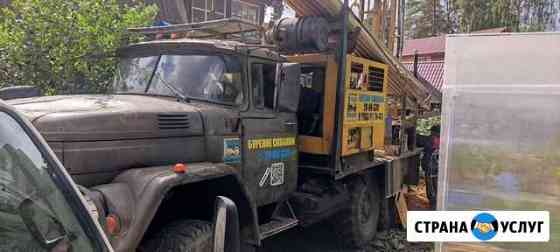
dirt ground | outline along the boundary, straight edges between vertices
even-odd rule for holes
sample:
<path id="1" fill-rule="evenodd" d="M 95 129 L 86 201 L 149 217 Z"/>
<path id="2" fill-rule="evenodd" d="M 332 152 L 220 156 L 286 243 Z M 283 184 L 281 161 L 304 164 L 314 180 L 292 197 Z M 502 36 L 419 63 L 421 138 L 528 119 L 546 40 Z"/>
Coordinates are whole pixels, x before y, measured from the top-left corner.
<path id="1" fill-rule="evenodd" d="M 337 242 L 336 232 L 328 225 L 319 224 L 305 229 L 297 228 L 276 236 L 265 241 L 264 246 L 259 252 L 351 252 L 395 251 L 402 252 L 433 252 L 433 245 L 430 243 L 408 243 L 406 240 L 406 233 L 404 230 L 394 229 L 389 231 L 385 231 L 378 234 L 376 239 L 372 241 L 366 249 L 362 250 L 348 249 Z"/>
<path id="2" fill-rule="evenodd" d="M 319 223 L 305 229 L 301 228 L 297 228 L 290 230 L 271 238 L 265 240 L 264 245 L 260 252 L 359 252 L 385 251 L 390 252 L 395 251 L 402 252 L 433 252 L 433 243 L 410 243 L 406 241 L 406 230 L 399 227 L 384 231 L 379 231 L 375 239 L 363 250 L 356 250 L 348 249 L 338 242 L 335 228 L 331 225 L 324 223 Z M 429 203 L 425 194 L 425 186 L 422 180 L 418 186 L 409 188 L 408 192 L 405 196 L 409 210 L 427 210 L 429 207 Z"/>

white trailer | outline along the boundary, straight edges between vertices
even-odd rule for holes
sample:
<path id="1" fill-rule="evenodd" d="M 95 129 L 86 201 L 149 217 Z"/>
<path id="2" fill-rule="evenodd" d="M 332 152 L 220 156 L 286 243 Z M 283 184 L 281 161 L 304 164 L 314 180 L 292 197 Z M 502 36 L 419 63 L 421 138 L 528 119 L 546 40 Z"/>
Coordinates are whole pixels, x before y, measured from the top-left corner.
<path id="1" fill-rule="evenodd" d="M 472 245 L 446 243 L 437 245 L 437 251 L 560 251 L 560 33 L 513 33 L 509 34 L 448 35 L 445 62 L 445 75 L 446 87 L 443 95 L 442 138 L 439 185 L 438 210 L 550 210 L 551 224 L 550 243 L 487 243 Z"/>

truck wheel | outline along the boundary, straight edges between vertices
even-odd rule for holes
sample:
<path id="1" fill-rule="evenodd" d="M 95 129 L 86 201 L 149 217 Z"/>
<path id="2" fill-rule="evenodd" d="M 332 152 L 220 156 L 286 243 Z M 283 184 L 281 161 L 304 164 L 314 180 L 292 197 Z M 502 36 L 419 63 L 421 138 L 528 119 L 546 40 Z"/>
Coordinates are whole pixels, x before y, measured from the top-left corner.
<path id="1" fill-rule="evenodd" d="M 378 230 L 389 230 L 396 226 L 397 226 L 397 220 L 399 220 L 398 212 L 395 203 L 395 196 L 388 198 L 386 198 L 381 200 L 379 222 L 378 226 Z"/>
<path id="2" fill-rule="evenodd" d="M 212 251 L 213 244 L 212 235 L 213 235 L 211 223 L 205 221 L 195 220 L 183 220 L 174 222 L 166 226 L 143 244 L 141 251 L 165 252 L 169 251 L 186 252 L 208 252 Z"/>
<path id="3" fill-rule="evenodd" d="M 362 248 L 367 244 L 372 241 L 377 231 L 380 209 L 380 196 L 378 187 L 370 181 L 365 181 L 361 178 L 356 178 L 349 182 L 350 200 L 348 207 L 340 212 L 334 219 L 335 227 L 343 243 L 352 247 Z"/>

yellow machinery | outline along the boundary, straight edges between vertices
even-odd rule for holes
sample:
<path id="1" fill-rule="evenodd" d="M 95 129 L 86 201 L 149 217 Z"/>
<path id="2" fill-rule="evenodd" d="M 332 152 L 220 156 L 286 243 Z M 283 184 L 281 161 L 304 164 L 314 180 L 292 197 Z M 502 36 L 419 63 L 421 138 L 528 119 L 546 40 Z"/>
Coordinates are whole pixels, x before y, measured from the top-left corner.
<path id="1" fill-rule="evenodd" d="M 352 55 L 347 55 L 346 78 L 344 92 L 344 108 L 341 156 L 347 156 L 359 153 L 372 152 L 376 149 L 384 149 L 386 106 L 385 100 L 387 88 L 387 65 Z M 332 140 L 335 130 L 335 120 L 337 73 L 338 66 L 335 55 L 331 54 L 313 54 L 297 55 L 288 57 L 288 61 L 302 64 L 303 103 L 299 106 L 312 106 L 303 116 L 307 118 L 311 118 L 312 122 L 302 122 L 300 127 L 304 127 L 299 136 L 299 152 L 322 155 L 330 155 Z M 314 109 L 313 96 L 319 96 L 321 101 L 318 109 Z"/>

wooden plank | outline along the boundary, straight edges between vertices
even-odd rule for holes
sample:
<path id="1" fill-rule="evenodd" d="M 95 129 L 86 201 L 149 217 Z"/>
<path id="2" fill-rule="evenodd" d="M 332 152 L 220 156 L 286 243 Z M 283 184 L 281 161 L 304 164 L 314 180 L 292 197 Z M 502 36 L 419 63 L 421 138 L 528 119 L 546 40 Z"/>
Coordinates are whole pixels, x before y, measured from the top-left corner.
<path id="1" fill-rule="evenodd" d="M 379 37 L 377 38 L 382 38 L 382 27 L 383 7 L 383 1 L 381 0 L 375 0 L 374 2 L 373 17 L 372 27 L 373 35 Z"/>
<path id="2" fill-rule="evenodd" d="M 395 40 L 396 25 L 397 11 L 397 0 L 390 0 L 389 17 L 388 29 L 387 38 L 387 46 L 389 50 L 389 51 L 394 52 Z"/>
<path id="3" fill-rule="evenodd" d="M 406 189 L 402 189 L 401 192 L 397 193 L 396 197 L 395 198 L 395 204 L 397 209 L 400 222 L 403 228 L 406 229 L 407 219 L 407 213 L 408 209 L 406 199 L 405 197 Z"/>

